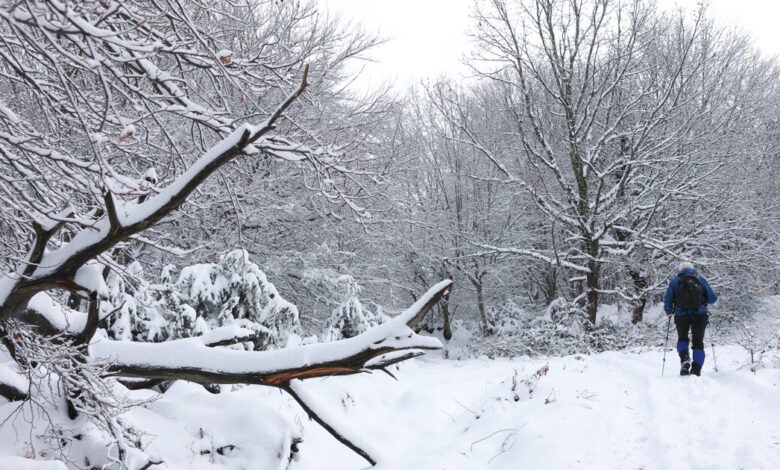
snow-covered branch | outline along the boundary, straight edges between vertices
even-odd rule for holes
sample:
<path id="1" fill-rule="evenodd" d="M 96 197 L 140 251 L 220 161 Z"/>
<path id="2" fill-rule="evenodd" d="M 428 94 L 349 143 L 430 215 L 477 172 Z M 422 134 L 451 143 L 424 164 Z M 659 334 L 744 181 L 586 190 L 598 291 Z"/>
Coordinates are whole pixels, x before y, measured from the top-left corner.
<path id="1" fill-rule="evenodd" d="M 107 364 L 107 370 L 116 376 L 166 380 L 185 380 L 205 384 L 227 384 L 240 383 L 282 386 L 294 379 L 353 374 L 384 367 L 399 360 L 399 356 L 386 356 L 399 351 L 431 350 L 443 347 L 438 339 L 416 334 L 412 328 L 420 322 L 428 311 L 451 287 L 451 281 L 443 281 L 435 286 L 404 312 L 391 320 L 358 336 L 330 343 L 321 343 L 283 350 L 251 352 L 221 349 L 205 348 L 203 342 L 194 338 L 158 343 L 138 343 L 103 339 L 94 341 L 90 347 L 90 357 L 95 361 Z"/>
<path id="2" fill-rule="evenodd" d="M 10 401 L 17 401 L 26 399 L 28 395 L 29 384 L 24 376 L 4 364 L 0 363 L 0 395 Z"/>
<path id="3" fill-rule="evenodd" d="M 208 177 L 232 159 L 241 154 L 271 130 L 284 112 L 307 87 L 308 65 L 299 86 L 264 122 L 256 126 L 245 124 L 239 127 L 207 152 L 185 172 L 159 193 L 141 203 L 130 203 L 121 204 L 109 193 L 105 194 L 107 215 L 97 220 L 92 227 L 86 227 L 76 234 L 71 241 L 52 251 L 43 253 L 43 247 L 33 249 L 21 275 L 11 275 L 0 278 L 0 321 L 4 321 L 27 306 L 30 299 L 36 294 L 52 288 L 66 286 L 85 264 L 124 240 L 149 228 L 180 206 L 193 191 Z M 44 247 L 52 232 L 35 229 L 41 233 L 34 246 Z M 252 149 L 252 153 L 258 152 L 257 148 L 263 149 L 259 142 Z"/>

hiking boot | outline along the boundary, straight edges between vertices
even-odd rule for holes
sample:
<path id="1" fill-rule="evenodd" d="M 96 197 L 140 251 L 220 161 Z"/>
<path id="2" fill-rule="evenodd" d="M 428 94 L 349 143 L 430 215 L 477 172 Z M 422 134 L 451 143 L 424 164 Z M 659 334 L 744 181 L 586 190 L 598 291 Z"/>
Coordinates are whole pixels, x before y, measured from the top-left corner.
<path id="1" fill-rule="evenodd" d="M 691 368 L 690 373 L 696 376 L 700 376 L 702 367 L 700 364 L 694 362 L 691 366 Z"/>
<path id="2" fill-rule="evenodd" d="M 688 351 L 684 351 L 686 352 L 680 353 L 681 366 L 680 373 L 681 376 L 686 376 L 690 374 L 691 366 L 690 356 Z"/>

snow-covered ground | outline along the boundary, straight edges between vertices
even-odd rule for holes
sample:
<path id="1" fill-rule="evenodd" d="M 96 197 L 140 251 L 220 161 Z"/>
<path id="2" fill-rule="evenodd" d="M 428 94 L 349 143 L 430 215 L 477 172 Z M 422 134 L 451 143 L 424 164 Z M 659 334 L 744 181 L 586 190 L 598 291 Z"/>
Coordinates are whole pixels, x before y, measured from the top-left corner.
<path id="1" fill-rule="evenodd" d="M 748 359 L 742 348 L 729 346 L 716 349 L 719 372 L 714 372 L 711 356 L 701 377 L 679 377 L 677 358 L 668 353 L 665 376 L 661 376 L 662 352 L 621 353 L 609 352 L 591 356 L 539 359 L 449 361 L 440 359 L 420 360 L 402 365 L 395 381 L 381 376 L 331 380 L 308 384 L 339 409 L 386 457 L 380 469 L 555 469 L 564 468 L 611 469 L 780 469 L 780 369 L 763 369 L 753 373 L 741 367 Z M 292 469 L 305 470 L 322 468 L 323 458 L 345 469 L 366 467 L 322 433 L 307 423 L 300 461 Z M 549 370 L 536 381 L 532 394 L 523 382 L 547 364 Z M 517 401 L 511 386 L 517 372 Z"/>
<path id="2" fill-rule="evenodd" d="M 707 359 L 702 377 L 680 377 L 673 338 L 669 344 L 665 375 L 661 376 L 663 350 L 657 347 L 579 356 L 457 360 L 458 341 L 450 342 L 449 360 L 441 350 L 391 368 L 398 381 L 381 372 L 350 376 L 308 380 L 298 384 L 300 394 L 315 400 L 317 409 L 326 411 L 330 422 L 344 426 L 379 460 L 378 470 L 571 469 L 780 469 L 780 351 L 774 350 L 756 357 L 762 363 L 754 373 L 749 366 L 750 356 L 741 345 L 717 346 L 714 359 L 710 338 L 706 340 Z M 149 391 L 132 392 L 136 400 L 153 399 L 119 417 L 133 440 L 151 458 L 164 460 L 158 469 L 277 469 L 281 470 L 366 469 L 368 464 L 322 429 L 285 393 L 275 388 L 255 386 L 223 387 L 221 394 L 211 394 L 198 385 L 178 381 L 162 396 Z M 59 450 L 37 437 L 44 431 L 38 418 L 36 432 L 29 432 L 30 407 L 13 414 L 19 405 L 0 401 L 0 470 L 66 468 L 47 459 L 66 457 L 76 469 L 105 457 L 105 447 L 82 418 L 74 422 L 48 408 L 53 423 L 82 437 Z M 777 297 L 761 320 L 761 331 L 770 335 L 780 327 L 774 307 L 780 301 Z M 303 437 L 295 460 L 288 466 L 286 458 L 292 438 Z M 661 312 L 651 311 L 654 320 L 663 321 Z"/>
<path id="3" fill-rule="evenodd" d="M 402 364 L 394 373 L 398 380 L 381 373 L 305 381 L 305 389 L 380 454 L 380 469 L 664 469 L 780 469 L 780 368 L 763 368 L 754 373 L 744 366 L 749 356 L 737 345 L 716 348 L 719 371 L 714 371 L 711 351 L 702 377 L 679 377 L 673 351 L 667 355 L 666 375 L 661 376 L 662 351 L 608 352 L 586 357 L 448 360 L 437 354 Z M 291 420 L 304 437 L 297 460 L 289 467 L 293 470 L 362 469 L 369 466 L 306 417 L 296 404 L 279 390 L 253 386 L 211 395 L 195 384 L 177 383 L 160 399 L 127 414 L 125 424 L 146 431 L 141 439 L 149 455 L 165 456 L 166 463 L 156 468 L 198 468 L 249 469 L 284 449 L 285 437 L 271 434 L 268 429 L 284 429 L 279 414 Z M 12 432 L 3 430 L 0 455 L 19 454 L 10 449 Z M 230 444 L 236 446 L 219 454 L 216 450 Z M 0 414 L 5 414 L 9 405 L 3 405 Z"/>

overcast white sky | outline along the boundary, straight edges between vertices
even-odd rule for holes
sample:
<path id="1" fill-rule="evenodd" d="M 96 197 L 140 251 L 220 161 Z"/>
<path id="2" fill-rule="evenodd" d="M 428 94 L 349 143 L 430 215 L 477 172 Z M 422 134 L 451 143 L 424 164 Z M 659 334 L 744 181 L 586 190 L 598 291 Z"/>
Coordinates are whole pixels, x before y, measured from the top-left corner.
<path id="1" fill-rule="evenodd" d="M 473 0 L 316 0 L 325 8 L 342 17 L 363 23 L 369 29 L 378 31 L 391 40 L 373 53 L 374 63 L 367 64 L 358 80 L 358 86 L 367 87 L 380 82 L 390 82 L 403 89 L 410 83 L 447 74 L 456 76 L 463 70 L 460 61 L 468 46 L 468 40 L 465 33 L 470 23 L 469 17 Z M 710 10 L 719 21 L 740 26 L 752 35 L 757 45 L 768 54 L 780 55 L 780 0 L 710 0 Z M 657 0 L 663 8 L 671 8 L 677 5 L 690 9 L 695 7 L 697 0 Z"/>

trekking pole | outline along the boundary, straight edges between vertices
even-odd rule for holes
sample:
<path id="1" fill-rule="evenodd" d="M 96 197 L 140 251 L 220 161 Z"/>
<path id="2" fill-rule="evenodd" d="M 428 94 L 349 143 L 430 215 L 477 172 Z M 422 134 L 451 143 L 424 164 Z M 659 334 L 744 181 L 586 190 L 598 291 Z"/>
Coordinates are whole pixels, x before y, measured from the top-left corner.
<path id="1" fill-rule="evenodd" d="M 711 335 L 711 345 L 713 360 L 714 368 L 714 370 L 717 374 L 718 370 L 716 358 L 715 351 L 715 343 L 714 338 L 715 334 L 714 324 L 713 326 L 713 331 Z"/>
<path id="2" fill-rule="evenodd" d="M 714 367 L 714 371 L 717 373 L 718 372 L 718 368 L 715 353 L 715 343 L 713 339 L 711 345 L 712 351 Z"/>
<path id="3" fill-rule="evenodd" d="M 662 375 L 663 377 L 665 367 L 666 355 L 668 347 L 668 343 L 669 335 L 670 330 L 671 316 L 668 316 L 667 326 L 666 333 L 666 338 L 665 342 L 663 359 L 662 368 Z"/>

